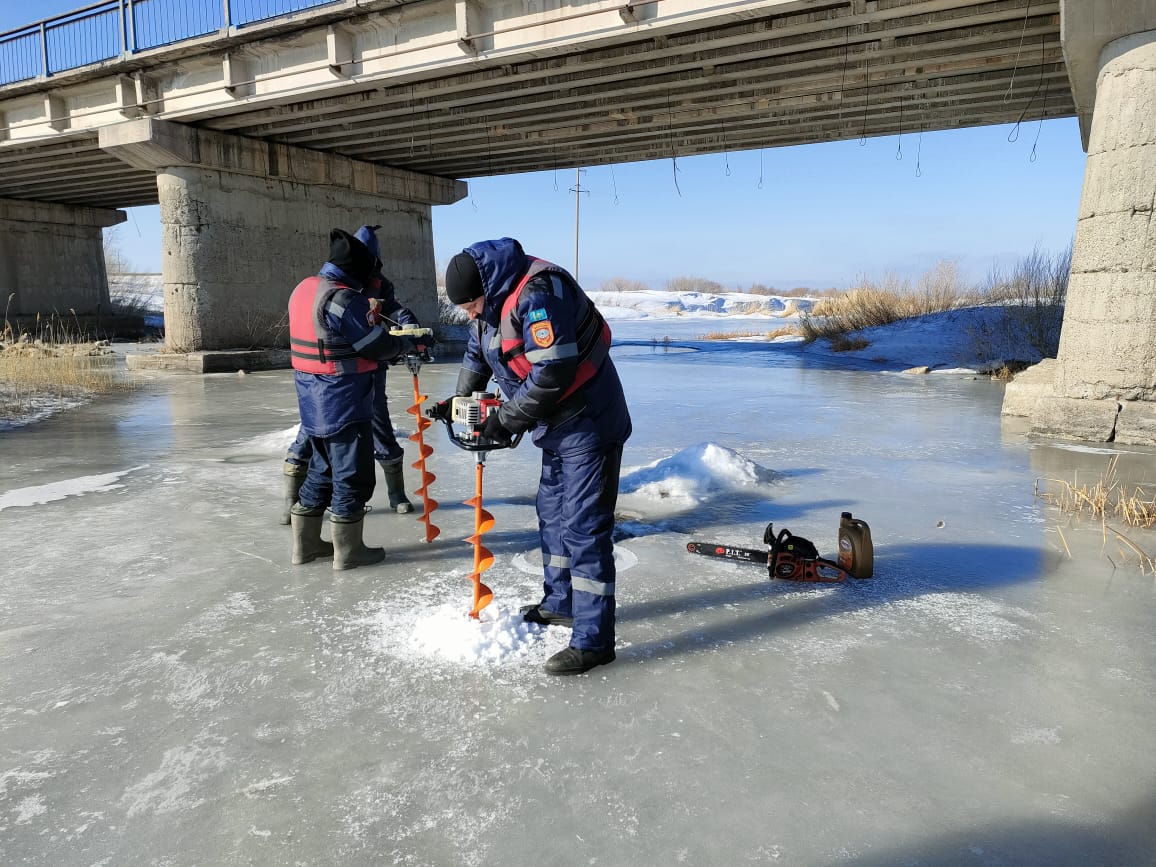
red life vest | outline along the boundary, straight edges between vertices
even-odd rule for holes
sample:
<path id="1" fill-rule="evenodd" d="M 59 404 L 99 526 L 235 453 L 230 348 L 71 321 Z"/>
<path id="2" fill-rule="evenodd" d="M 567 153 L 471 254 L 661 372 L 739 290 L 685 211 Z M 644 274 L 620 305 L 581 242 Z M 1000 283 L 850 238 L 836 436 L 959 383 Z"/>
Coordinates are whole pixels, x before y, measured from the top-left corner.
<path id="1" fill-rule="evenodd" d="M 352 345 L 326 324 L 325 309 L 338 292 L 354 292 L 350 288 L 325 277 L 313 276 L 301 281 L 292 293 L 289 303 L 289 334 L 292 366 L 295 370 L 312 374 L 344 375 L 371 372 L 378 368 L 378 361 L 359 356 Z"/>
<path id="2" fill-rule="evenodd" d="M 501 341 L 501 359 L 518 379 L 524 381 L 532 370 L 532 363 L 525 355 L 525 342 L 522 324 L 517 318 L 517 307 L 523 290 L 534 277 L 544 273 L 558 274 L 570 289 L 577 302 L 576 316 L 576 341 L 579 361 L 574 381 L 558 400 L 565 400 L 595 375 L 608 355 L 612 340 L 610 327 L 587 296 L 564 269 L 547 261 L 527 256 L 531 266 L 504 301 L 499 324 L 499 333 Z"/>

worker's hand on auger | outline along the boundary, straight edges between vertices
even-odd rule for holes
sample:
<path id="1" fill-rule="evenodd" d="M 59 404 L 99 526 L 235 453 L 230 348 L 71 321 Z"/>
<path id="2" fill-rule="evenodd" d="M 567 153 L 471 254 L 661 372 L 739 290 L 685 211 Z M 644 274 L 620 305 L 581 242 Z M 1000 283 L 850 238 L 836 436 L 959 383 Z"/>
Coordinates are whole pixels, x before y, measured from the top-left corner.
<path id="1" fill-rule="evenodd" d="M 479 433 L 482 438 L 504 446 L 510 446 L 514 435 L 502 425 L 497 412 L 492 412 L 482 423 L 479 428 Z"/>
<path id="2" fill-rule="evenodd" d="M 427 412 L 427 416 L 432 419 L 448 422 L 452 420 L 452 398 L 448 398 L 434 404 Z"/>

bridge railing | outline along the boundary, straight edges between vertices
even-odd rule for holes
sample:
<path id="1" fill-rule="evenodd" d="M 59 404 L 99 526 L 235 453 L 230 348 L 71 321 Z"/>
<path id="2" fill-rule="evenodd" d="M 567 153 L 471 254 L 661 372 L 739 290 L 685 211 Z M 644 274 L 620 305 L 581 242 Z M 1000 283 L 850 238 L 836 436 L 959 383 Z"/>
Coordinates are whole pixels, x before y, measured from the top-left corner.
<path id="1" fill-rule="evenodd" d="M 341 0 L 106 0 L 0 34 L 0 86 L 20 81 L 42 77 L 198 37 L 335 3 Z"/>

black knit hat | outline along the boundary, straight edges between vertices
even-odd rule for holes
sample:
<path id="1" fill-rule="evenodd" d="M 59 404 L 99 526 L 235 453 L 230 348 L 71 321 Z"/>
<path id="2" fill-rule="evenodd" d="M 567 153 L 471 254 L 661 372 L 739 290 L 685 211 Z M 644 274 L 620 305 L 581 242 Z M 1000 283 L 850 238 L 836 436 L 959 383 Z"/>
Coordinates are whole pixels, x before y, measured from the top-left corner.
<path id="1" fill-rule="evenodd" d="M 373 275 L 376 265 L 376 258 L 366 245 L 349 233 L 341 229 L 335 228 L 330 233 L 330 250 L 328 261 L 339 268 L 351 278 L 365 285 Z"/>
<path id="2" fill-rule="evenodd" d="M 450 261 L 446 271 L 445 284 L 446 292 L 449 299 L 455 305 L 467 304 L 484 294 L 482 279 L 474 258 L 468 252 L 464 251 L 454 256 Z"/>

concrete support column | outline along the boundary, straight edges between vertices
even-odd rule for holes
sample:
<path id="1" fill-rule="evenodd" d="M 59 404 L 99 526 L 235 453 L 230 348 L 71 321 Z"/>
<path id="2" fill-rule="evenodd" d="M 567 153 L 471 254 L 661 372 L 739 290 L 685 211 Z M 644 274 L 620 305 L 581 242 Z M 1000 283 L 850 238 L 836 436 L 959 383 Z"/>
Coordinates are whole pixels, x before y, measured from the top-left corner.
<path id="1" fill-rule="evenodd" d="M 287 301 L 298 281 L 317 271 L 327 256 L 329 229 L 338 226 L 352 232 L 361 224 L 379 224 L 385 272 L 397 285 L 399 299 L 427 323 L 436 319 L 436 289 L 430 205 L 456 201 L 465 195 L 465 183 L 386 168 L 313 151 L 241 138 L 150 119 L 144 119 L 100 130 L 100 146 L 135 166 L 156 170 L 161 214 L 167 348 L 178 352 L 287 346 Z"/>
<path id="2" fill-rule="evenodd" d="M 1035 406 L 1031 426 L 1036 433 L 1090 440 L 1156 444 L 1156 220 L 1152 217 L 1156 203 L 1156 30 L 1116 39 L 1103 49 L 1088 143 L 1088 155 L 1063 326 L 1051 396 L 1043 397 Z"/>
<path id="3" fill-rule="evenodd" d="M 60 314 L 66 316 L 108 313 L 109 297 L 103 249 L 103 229 L 123 222 L 126 218 L 124 211 L 62 205 L 42 202 L 0 199 L 0 308 L 10 317 Z"/>

